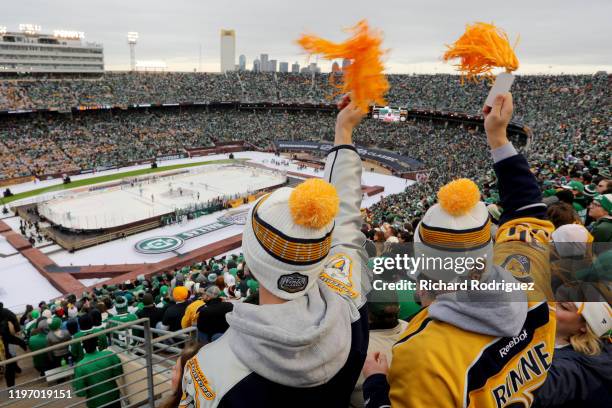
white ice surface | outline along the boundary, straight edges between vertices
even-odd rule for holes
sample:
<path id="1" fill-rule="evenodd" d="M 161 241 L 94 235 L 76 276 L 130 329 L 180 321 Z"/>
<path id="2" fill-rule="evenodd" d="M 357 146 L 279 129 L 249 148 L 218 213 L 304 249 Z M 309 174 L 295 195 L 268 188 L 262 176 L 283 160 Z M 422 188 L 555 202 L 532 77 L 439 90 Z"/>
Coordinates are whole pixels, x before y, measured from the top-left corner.
<path id="1" fill-rule="evenodd" d="M 55 224 L 82 230 L 92 230 L 122 226 L 172 212 L 176 209 L 183 209 L 196 204 L 203 204 L 210 200 L 222 197 L 231 198 L 237 195 L 242 195 L 272 186 L 282 184 L 286 178 L 278 171 L 271 171 L 226 165 L 222 166 L 210 166 L 195 167 L 187 173 L 160 178 L 130 185 L 112 187 L 91 192 L 76 193 L 39 204 L 40 213 Z"/>

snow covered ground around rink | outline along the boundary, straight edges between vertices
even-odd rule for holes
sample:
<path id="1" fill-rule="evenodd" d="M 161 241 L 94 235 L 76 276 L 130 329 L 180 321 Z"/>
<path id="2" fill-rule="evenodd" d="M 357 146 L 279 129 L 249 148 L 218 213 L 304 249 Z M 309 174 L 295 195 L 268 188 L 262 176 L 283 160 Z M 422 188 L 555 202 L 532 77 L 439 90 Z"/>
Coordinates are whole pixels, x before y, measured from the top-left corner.
<path id="1" fill-rule="evenodd" d="M 35 306 L 42 300 L 49 300 L 62 294 L 54 287 L 30 264 L 26 258 L 19 254 L 4 258 L 0 258 L 0 300 L 8 309 L 12 310 L 16 313 L 20 313 L 24 311 L 27 304 L 31 304 Z"/>

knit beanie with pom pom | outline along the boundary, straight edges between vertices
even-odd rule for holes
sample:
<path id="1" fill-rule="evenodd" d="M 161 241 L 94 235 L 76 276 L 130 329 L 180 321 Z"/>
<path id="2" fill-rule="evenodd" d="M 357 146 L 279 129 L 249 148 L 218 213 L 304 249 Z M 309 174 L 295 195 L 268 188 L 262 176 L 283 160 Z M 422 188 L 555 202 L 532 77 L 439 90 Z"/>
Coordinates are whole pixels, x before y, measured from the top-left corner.
<path id="1" fill-rule="evenodd" d="M 295 188 L 281 188 L 261 198 L 249 212 L 243 235 L 243 247 L 245 259 L 252 273 L 263 287 L 279 298 L 290 300 L 304 295 L 315 283 L 322 270 L 323 264 L 330 250 L 335 217 L 339 208 L 339 198 L 334 186 L 320 179 L 313 178 L 302 183 Z"/>

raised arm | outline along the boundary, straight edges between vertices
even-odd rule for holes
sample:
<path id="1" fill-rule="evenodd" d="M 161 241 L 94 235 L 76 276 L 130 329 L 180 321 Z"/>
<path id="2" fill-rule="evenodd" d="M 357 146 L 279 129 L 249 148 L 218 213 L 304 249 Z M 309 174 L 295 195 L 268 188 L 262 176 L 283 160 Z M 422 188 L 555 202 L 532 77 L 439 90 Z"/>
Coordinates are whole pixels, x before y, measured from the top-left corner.
<path id="1" fill-rule="evenodd" d="M 535 177 L 530 170 L 527 160 L 523 155 L 518 153 L 512 144 L 508 139 L 506 130 L 513 113 L 513 101 L 510 92 L 496 97 L 493 107 L 484 106 L 483 112 L 485 119 L 485 128 L 488 142 L 494 161 L 494 169 L 498 179 L 498 185 L 503 212 L 500 221 L 500 225 L 517 218 L 530 217 L 544 219 L 547 205 L 542 202 L 542 196 Z"/>
<path id="2" fill-rule="evenodd" d="M 512 273 L 514 277 L 524 282 L 534 283 L 536 291 L 528 291 L 528 298 L 532 301 L 553 300 L 552 292 L 550 284 L 549 245 L 554 227 L 545 217 L 546 206 L 542 201 L 542 197 L 535 178 L 524 156 L 518 153 L 507 138 L 506 129 L 511 119 L 513 110 L 512 97 L 510 92 L 496 97 L 493 107 L 483 108 L 487 138 L 493 157 L 503 211 L 500 220 L 500 226 L 497 232 L 493 263 L 500 266 Z"/>
<path id="3" fill-rule="evenodd" d="M 352 134 L 354 129 L 359 123 L 364 115 L 353 103 L 349 103 L 338 115 L 335 130 L 335 138 L 334 147 L 328 153 L 325 169 L 325 180 L 331 183 L 336 189 L 340 198 L 340 209 L 336 219 L 335 231 L 332 245 L 340 244 L 361 247 L 363 243 L 363 235 L 360 230 L 362 222 L 360 210 L 362 197 L 361 185 L 362 165 L 358 152 L 352 143 Z"/>
<path id="4" fill-rule="evenodd" d="M 361 230 L 362 219 L 360 210 L 362 197 L 361 183 L 362 165 L 358 152 L 352 143 L 352 132 L 365 115 L 353 103 L 349 103 L 346 97 L 339 107 L 341 110 L 337 118 L 335 132 L 335 146 L 328 154 L 326 162 L 324 179 L 335 187 L 340 198 L 340 208 L 335 220 L 335 226 L 332 238 L 332 248 L 321 279 L 340 294 L 350 300 L 359 310 L 366 302 L 366 296 L 371 287 L 371 274 L 367 267 L 368 256 L 365 247 L 366 239 Z M 358 319 L 356 314 L 352 320 Z"/>

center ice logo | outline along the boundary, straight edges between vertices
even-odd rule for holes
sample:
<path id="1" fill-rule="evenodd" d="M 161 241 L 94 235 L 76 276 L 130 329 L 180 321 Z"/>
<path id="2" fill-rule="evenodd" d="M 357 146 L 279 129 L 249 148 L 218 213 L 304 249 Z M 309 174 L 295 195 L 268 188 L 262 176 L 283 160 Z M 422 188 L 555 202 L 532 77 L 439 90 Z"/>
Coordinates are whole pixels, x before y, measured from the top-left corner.
<path id="1" fill-rule="evenodd" d="M 135 246 L 136 250 L 139 252 L 147 254 L 154 254 L 168 252 L 175 250 L 179 248 L 184 244 L 183 240 L 177 237 L 155 237 L 139 241 Z"/>
<path id="2" fill-rule="evenodd" d="M 193 238 L 233 225 L 244 225 L 248 211 L 242 210 L 230 211 L 220 218 L 215 222 L 193 229 L 179 233 L 173 236 L 164 236 L 145 239 L 140 241 L 135 244 L 136 251 L 145 254 L 156 254 L 174 251 L 182 246 L 185 240 Z"/>

